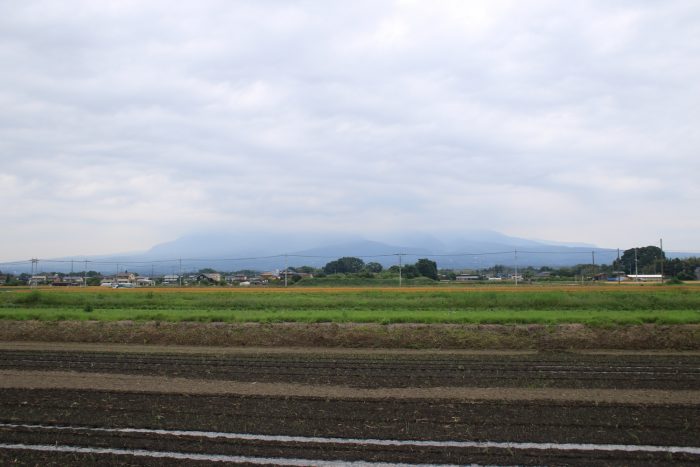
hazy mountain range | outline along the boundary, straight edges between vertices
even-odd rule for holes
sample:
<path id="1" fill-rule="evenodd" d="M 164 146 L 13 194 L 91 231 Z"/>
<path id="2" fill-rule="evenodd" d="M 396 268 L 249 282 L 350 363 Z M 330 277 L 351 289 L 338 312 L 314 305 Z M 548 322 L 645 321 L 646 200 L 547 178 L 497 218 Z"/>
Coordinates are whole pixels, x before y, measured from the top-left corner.
<path id="1" fill-rule="evenodd" d="M 426 257 L 435 260 L 440 268 L 462 268 L 479 269 L 499 264 L 525 266 L 564 266 L 590 262 L 595 258 L 596 264 L 609 264 L 617 257 L 618 249 L 600 248 L 590 244 L 540 241 L 509 236 L 495 231 L 469 230 L 469 231 L 432 234 L 409 232 L 379 235 L 371 239 L 356 235 L 274 231 L 247 233 L 192 234 L 156 245 L 147 251 L 116 255 L 64 258 L 40 266 L 41 270 L 62 271 L 83 270 L 85 260 L 89 260 L 88 268 L 106 273 L 118 270 L 130 270 L 141 274 L 186 272 L 208 267 L 222 271 L 232 271 L 245 269 L 270 270 L 306 265 L 320 267 L 332 260 L 344 256 L 359 256 L 366 262 L 375 261 L 387 267 L 399 263 L 399 253 L 404 264 L 414 263 L 418 258 Z"/>

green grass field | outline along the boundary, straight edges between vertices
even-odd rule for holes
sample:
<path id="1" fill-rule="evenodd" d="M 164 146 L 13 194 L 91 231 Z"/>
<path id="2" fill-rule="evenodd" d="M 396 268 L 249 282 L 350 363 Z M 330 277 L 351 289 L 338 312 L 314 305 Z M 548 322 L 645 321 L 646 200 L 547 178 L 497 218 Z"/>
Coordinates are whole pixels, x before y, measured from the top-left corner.
<path id="1" fill-rule="evenodd" d="M 579 323 L 597 326 L 654 323 L 659 324 L 700 324 L 700 291 L 695 287 L 615 287 L 477 288 L 443 289 L 430 288 L 382 289 L 254 289 L 242 290 L 200 289 L 107 290 L 94 288 L 86 289 L 0 290 L 0 319 L 56 321 L 60 320 L 137 321 L 247 322 L 270 323 L 274 322 L 399 323 L 522 324 L 548 324 Z"/>

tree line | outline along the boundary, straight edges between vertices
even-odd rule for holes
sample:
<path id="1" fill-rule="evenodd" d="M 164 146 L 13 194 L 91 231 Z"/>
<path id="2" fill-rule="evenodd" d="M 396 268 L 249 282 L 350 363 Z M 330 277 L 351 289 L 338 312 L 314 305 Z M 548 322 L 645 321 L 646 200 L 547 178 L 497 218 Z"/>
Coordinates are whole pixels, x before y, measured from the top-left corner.
<path id="1" fill-rule="evenodd" d="M 373 275 L 383 272 L 384 268 L 380 263 L 374 262 L 365 263 L 362 259 L 354 257 L 343 257 L 336 260 L 328 262 L 322 269 L 323 275 L 340 274 L 357 274 L 366 277 L 373 277 Z M 426 258 L 422 258 L 413 264 L 408 264 L 401 266 L 396 265 L 390 267 L 387 271 L 391 273 L 401 273 L 403 277 L 409 278 L 422 277 L 426 277 L 435 280 L 439 280 L 437 264 L 436 262 Z"/>
<path id="2" fill-rule="evenodd" d="M 662 274 L 668 278 L 676 278 L 680 280 L 694 280 L 698 278 L 696 272 L 700 266 L 700 258 L 696 257 L 669 259 L 658 246 L 645 246 L 625 250 L 621 256 L 610 264 L 595 264 L 589 263 L 563 267 L 553 267 L 543 266 L 539 268 L 528 266 L 521 266 L 517 273 L 526 279 L 541 278 L 547 277 L 565 279 L 579 277 L 611 276 L 633 274 Z M 436 262 L 426 258 L 419 259 L 415 264 L 407 264 L 399 268 L 398 264 L 385 270 L 381 264 L 374 262 L 364 263 L 362 259 L 354 257 L 344 257 L 327 263 L 321 270 L 305 267 L 316 275 L 352 274 L 371 278 L 381 272 L 398 274 L 400 269 L 403 277 L 408 278 L 425 277 L 435 280 L 441 279 L 454 280 L 458 273 L 470 273 L 488 277 L 499 277 L 514 273 L 514 267 L 499 264 L 477 270 L 464 270 L 438 269 Z"/>

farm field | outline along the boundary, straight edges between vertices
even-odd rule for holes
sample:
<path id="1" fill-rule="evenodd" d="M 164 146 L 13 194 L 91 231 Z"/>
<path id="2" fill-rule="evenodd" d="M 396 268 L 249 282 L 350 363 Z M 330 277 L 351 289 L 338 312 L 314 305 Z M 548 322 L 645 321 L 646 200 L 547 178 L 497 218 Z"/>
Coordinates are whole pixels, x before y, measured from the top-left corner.
<path id="1" fill-rule="evenodd" d="M 116 289 L 92 288 L 86 289 L 0 290 L 0 320 L 62 320 L 203 322 L 264 323 L 294 322 L 309 323 L 375 323 L 546 324 L 578 323 L 596 325 L 631 324 L 700 324 L 700 289 L 693 287 L 630 286 L 620 287 L 520 287 L 429 288 L 375 289 L 368 288 L 266 289 Z"/>
<path id="2" fill-rule="evenodd" d="M 193 345 L 290 347 L 309 346 L 319 347 L 524 349 L 563 349 L 578 348 L 700 350 L 700 288 L 689 286 L 623 286 L 590 287 L 562 286 L 498 286 L 410 288 L 223 289 L 215 288 L 173 289 L 46 288 L 39 290 L 0 289 L 0 340 L 11 341 L 96 342 Z"/>
<path id="3" fill-rule="evenodd" d="M 695 465 L 700 459 L 700 290 L 693 287 L 509 287 L 370 289 L 80 289 L 0 290 L 0 465 L 206 465 L 215 464 L 334 465 L 417 465 Z"/>
<path id="4" fill-rule="evenodd" d="M 0 349 L 0 464 L 206 465 L 211 464 L 343 465 L 352 462 L 403 464 L 594 465 L 690 465 L 700 462 L 700 353 L 581 352 L 575 353 L 429 351 L 260 349 L 102 346 L 101 352 L 84 344 L 32 344 L 2 343 Z"/>

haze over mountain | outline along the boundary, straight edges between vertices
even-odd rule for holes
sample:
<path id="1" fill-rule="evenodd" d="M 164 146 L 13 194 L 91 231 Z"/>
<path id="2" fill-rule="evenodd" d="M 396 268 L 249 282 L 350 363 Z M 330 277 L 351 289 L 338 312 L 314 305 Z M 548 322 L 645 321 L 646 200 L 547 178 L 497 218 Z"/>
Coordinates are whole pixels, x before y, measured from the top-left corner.
<path id="1" fill-rule="evenodd" d="M 419 254 L 438 254 L 487 253 L 503 251 L 512 251 L 516 248 L 542 249 L 543 247 L 565 249 L 573 248 L 566 245 L 535 241 L 523 238 L 509 236 L 495 231 L 474 230 L 461 232 L 442 233 L 438 235 L 419 232 L 386 233 L 372 236 L 294 232 L 233 233 L 195 234 L 181 237 L 173 241 L 156 245 L 142 254 L 150 257 L 167 258 L 197 258 L 249 256 L 264 256 L 281 254 L 298 255 L 327 255 L 334 256 L 340 254 L 359 256 L 383 255 L 396 253 Z"/>
<path id="2" fill-rule="evenodd" d="M 440 268 L 460 268 L 478 269 L 499 264 L 510 266 L 562 266 L 592 262 L 594 252 L 596 264 L 611 263 L 617 256 L 617 250 L 573 243 L 538 241 L 506 235 L 500 232 L 484 230 L 467 230 L 459 232 L 442 232 L 434 234 L 419 231 L 386 233 L 371 238 L 355 234 L 323 234 L 315 232 L 284 232 L 280 231 L 196 233 L 155 245 L 147 251 L 111 255 L 79 256 L 54 259 L 41 269 L 56 271 L 83 270 L 85 260 L 89 261 L 88 269 L 110 272 L 125 269 L 144 274 L 192 271 L 207 267 L 225 271 L 248 269 L 271 270 L 304 265 L 319 267 L 342 256 L 357 256 L 366 262 L 375 261 L 387 267 L 398 263 L 400 254 L 404 263 L 412 263 L 424 256 L 435 260 Z"/>

